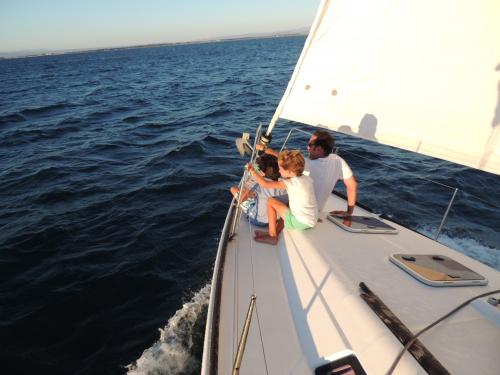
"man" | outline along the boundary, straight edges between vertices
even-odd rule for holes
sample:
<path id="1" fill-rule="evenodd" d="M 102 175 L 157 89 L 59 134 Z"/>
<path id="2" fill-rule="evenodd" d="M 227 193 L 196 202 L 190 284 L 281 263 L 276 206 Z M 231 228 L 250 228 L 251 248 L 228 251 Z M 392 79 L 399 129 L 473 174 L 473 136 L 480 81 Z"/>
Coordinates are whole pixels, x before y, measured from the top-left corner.
<path id="1" fill-rule="evenodd" d="M 352 214 L 355 206 L 357 195 L 357 183 L 351 169 L 341 157 L 332 153 L 334 146 L 334 140 L 329 132 L 319 130 L 314 132 L 310 138 L 307 146 L 310 158 L 306 159 L 305 171 L 308 171 L 310 176 L 314 182 L 314 188 L 319 212 L 323 210 L 327 200 L 338 180 L 341 178 L 346 187 L 347 197 L 347 211 L 334 211 L 335 214 L 341 216 L 348 216 Z M 268 148 L 264 152 L 273 155 L 278 156 L 278 152 Z M 258 151 L 265 148 L 261 145 L 257 145 Z"/>

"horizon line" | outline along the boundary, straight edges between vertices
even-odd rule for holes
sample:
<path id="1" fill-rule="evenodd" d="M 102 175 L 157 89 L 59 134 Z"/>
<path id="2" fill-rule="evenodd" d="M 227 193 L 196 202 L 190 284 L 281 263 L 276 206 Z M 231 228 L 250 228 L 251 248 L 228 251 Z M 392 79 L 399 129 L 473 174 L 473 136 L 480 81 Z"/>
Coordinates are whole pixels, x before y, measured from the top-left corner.
<path id="1" fill-rule="evenodd" d="M 93 48 L 73 49 L 55 49 L 23 50 L 8 52 L 4 52 L 0 51 L 0 60 L 17 59 L 22 58 L 48 56 L 52 56 L 76 53 L 80 53 L 100 51 L 105 51 L 140 48 L 149 48 L 165 46 L 183 45 L 208 43 L 230 41 L 246 40 L 253 39 L 265 39 L 277 37 L 300 36 L 307 35 L 310 28 L 305 26 L 292 30 L 244 34 L 209 38 L 203 39 L 197 39 L 189 41 L 175 42 L 166 42 L 142 44 L 121 46 L 97 47 Z"/>

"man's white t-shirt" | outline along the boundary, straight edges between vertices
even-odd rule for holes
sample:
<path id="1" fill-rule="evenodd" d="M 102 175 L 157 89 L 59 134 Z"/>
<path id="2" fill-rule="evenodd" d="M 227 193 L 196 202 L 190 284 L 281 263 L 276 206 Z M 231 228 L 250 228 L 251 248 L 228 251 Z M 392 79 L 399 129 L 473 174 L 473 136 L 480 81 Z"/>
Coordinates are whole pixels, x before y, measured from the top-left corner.
<path id="1" fill-rule="evenodd" d="M 306 158 L 305 171 L 314 180 L 314 189 L 319 211 L 322 211 L 328 198 L 332 191 L 338 179 L 348 179 L 353 175 L 351 170 L 347 163 L 339 156 L 335 154 L 331 154 L 327 157 L 313 160 Z"/>
<path id="2" fill-rule="evenodd" d="M 313 186 L 313 181 L 309 176 L 301 175 L 303 176 L 289 178 L 281 180 L 285 183 L 287 192 L 289 199 L 289 205 L 291 212 L 299 222 L 314 228 L 318 218 L 318 211 L 316 199 Z"/>

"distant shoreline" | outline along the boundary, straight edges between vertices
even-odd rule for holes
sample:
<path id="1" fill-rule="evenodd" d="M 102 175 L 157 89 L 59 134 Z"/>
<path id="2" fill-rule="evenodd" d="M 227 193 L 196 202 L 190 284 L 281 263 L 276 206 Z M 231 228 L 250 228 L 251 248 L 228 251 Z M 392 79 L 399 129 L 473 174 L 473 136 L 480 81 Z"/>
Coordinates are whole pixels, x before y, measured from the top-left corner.
<path id="1" fill-rule="evenodd" d="M 285 33 L 241 36 L 233 36 L 209 39 L 207 40 L 200 40 L 180 42 L 156 43 L 117 47 L 109 47 L 85 49 L 73 50 L 59 50 L 28 54 L 22 54 L 22 52 L 17 56 L 10 56 L 0 55 L 0 60 L 6 60 L 52 56 L 83 53 L 103 51 L 112 51 L 145 48 L 153 48 L 169 46 L 188 45 L 213 43 L 224 42 L 250 40 L 265 39 L 289 37 L 300 36 L 306 36 L 308 32 L 290 32 L 288 33 L 284 32 Z"/>

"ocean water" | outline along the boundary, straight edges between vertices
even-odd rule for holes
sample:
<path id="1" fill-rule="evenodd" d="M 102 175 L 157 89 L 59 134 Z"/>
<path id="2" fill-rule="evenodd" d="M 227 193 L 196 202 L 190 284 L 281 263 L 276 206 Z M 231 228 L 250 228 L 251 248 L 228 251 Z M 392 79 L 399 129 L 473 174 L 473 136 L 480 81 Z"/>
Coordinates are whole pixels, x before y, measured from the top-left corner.
<path id="1" fill-rule="evenodd" d="M 233 141 L 244 131 L 253 132 L 259 123 L 268 123 L 285 88 L 304 41 L 304 36 L 81 53 L 0 61 L 0 374 L 194 374 L 199 373 L 210 279 L 218 241 L 230 199 L 228 188 L 238 182 L 245 161 L 237 154 Z M 351 164 L 360 184 L 359 201 L 427 235 L 434 236 L 456 186 L 458 190 L 454 206 L 438 240 L 500 270 L 499 177 L 338 134 L 338 152 Z M 274 134 L 276 147 L 281 144 L 291 126 L 283 121 Z M 305 148 L 305 136 L 296 136 L 290 146 Z"/>

